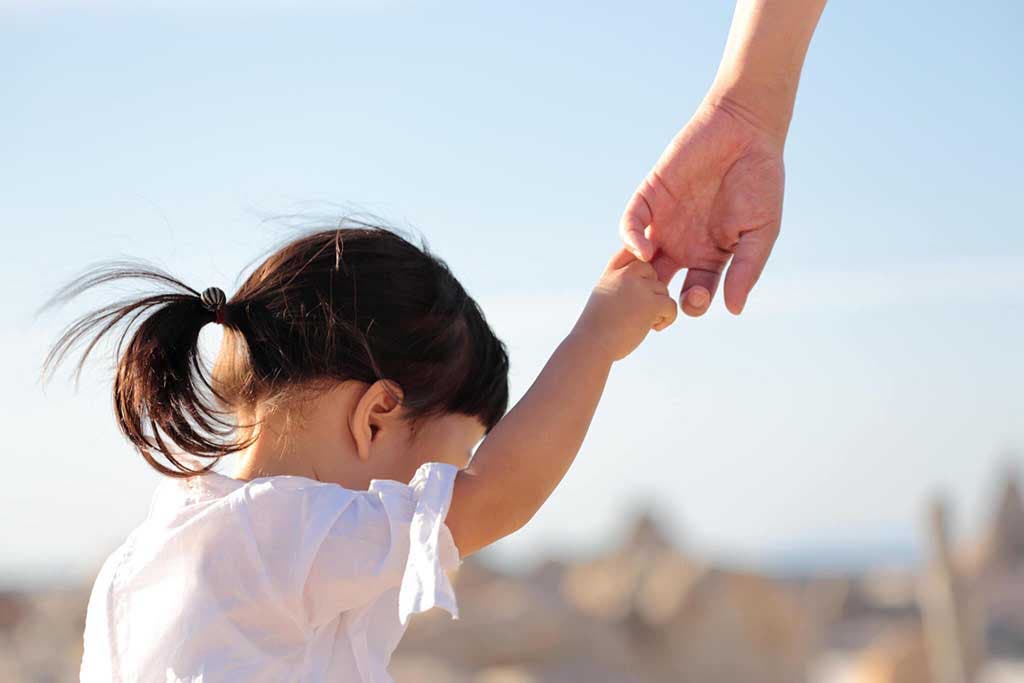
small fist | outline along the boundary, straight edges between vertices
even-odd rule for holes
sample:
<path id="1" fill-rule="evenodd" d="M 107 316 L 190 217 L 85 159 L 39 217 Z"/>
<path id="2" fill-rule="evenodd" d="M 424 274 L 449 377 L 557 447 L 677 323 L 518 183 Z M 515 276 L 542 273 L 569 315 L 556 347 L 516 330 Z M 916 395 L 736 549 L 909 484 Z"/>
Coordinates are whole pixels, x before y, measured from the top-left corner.
<path id="1" fill-rule="evenodd" d="M 641 343 L 651 329 L 659 331 L 671 325 L 677 317 L 677 305 L 669 295 L 667 286 L 659 281 L 652 265 L 639 260 L 628 250 L 622 249 L 612 258 L 592 293 L 574 331 L 594 341 L 607 351 L 613 361 L 626 357 Z"/>

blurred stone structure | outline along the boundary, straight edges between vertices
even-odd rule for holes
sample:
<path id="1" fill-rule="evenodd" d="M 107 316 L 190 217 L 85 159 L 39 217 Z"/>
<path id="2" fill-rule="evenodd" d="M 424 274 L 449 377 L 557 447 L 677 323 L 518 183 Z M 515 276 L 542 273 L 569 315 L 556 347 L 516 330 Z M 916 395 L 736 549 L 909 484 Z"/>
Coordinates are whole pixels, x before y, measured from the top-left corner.
<path id="1" fill-rule="evenodd" d="M 954 563 L 949 537 L 947 504 L 940 498 L 935 498 L 928 510 L 927 525 L 931 548 L 930 558 L 919 583 L 919 601 L 923 610 L 923 632 L 931 677 L 935 683 L 969 683 L 977 678 L 984 656 L 983 627 L 976 606 L 976 596 L 971 595 L 960 572 Z"/>
<path id="2" fill-rule="evenodd" d="M 82 653 L 82 632 L 84 628 L 85 605 L 88 599 L 88 588 L 74 590 L 0 591 L 0 681 L 7 683 L 60 683 L 77 680 Z"/>
<path id="3" fill-rule="evenodd" d="M 1024 683 L 1024 504 L 1015 472 L 1007 472 L 1002 480 L 992 520 L 978 542 L 955 554 L 948 538 L 946 505 L 938 498 L 929 505 L 927 521 L 930 555 L 921 575 L 904 577 L 903 599 L 896 598 L 902 592 L 892 586 L 886 592 L 893 600 L 866 605 L 859 618 L 847 610 L 829 629 L 834 633 L 873 614 L 857 642 L 832 642 L 833 648 L 822 654 L 822 660 L 834 662 L 820 681 L 833 683 Z M 878 582 L 878 578 L 869 576 L 858 579 L 863 588 Z"/>
<path id="4" fill-rule="evenodd" d="M 976 543 L 955 554 L 948 541 L 945 507 L 933 504 L 928 523 L 931 553 L 920 571 L 875 571 L 852 575 L 771 575 L 716 564 L 678 549 L 660 530 L 653 515 L 640 516 L 625 539 L 603 555 L 566 563 L 549 562 L 524 575 L 499 573 L 470 558 L 455 577 L 462 619 L 437 611 L 415 618 L 390 667 L 397 683 L 949 683 L 1024 683 L 1024 504 L 1016 478 L 1009 474 L 1002 483 L 990 526 Z M 0 683 L 77 681 L 87 589 L 0 592 Z"/>

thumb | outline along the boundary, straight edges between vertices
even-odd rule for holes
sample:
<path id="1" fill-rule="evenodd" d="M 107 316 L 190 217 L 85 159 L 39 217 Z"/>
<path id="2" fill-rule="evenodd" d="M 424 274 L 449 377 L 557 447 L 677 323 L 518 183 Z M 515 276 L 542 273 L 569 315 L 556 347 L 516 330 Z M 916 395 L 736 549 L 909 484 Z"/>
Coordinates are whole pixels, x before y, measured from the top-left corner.
<path id="1" fill-rule="evenodd" d="M 649 261 L 654 256 L 655 248 L 644 232 L 653 219 L 650 206 L 638 190 L 630 200 L 620 221 L 619 234 L 627 249 L 631 251 L 638 260 Z"/>
<path id="2" fill-rule="evenodd" d="M 725 277 L 724 296 L 726 307 L 735 315 L 739 315 L 745 306 L 748 296 L 760 277 L 778 235 L 779 223 L 746 232 L 741 235 Z"/>

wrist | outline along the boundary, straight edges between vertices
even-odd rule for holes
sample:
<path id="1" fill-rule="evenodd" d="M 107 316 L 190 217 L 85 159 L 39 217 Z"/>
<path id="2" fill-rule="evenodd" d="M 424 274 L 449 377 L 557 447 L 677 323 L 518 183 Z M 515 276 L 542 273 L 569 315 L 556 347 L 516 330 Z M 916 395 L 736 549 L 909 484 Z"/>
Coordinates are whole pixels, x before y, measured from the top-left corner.
<path id="1" fill-rule="evenodd" d="M 596 364 L 609 367 L 617 360 L 616 353 L 611 343 L 605 340 L 605 336 L 592 329 L 580 319 L 562 342 L 561 347 L 574 356 L 591 359 Z"/>
<path id="2" fill-rule="evenodd" d="M 739 120 L 760 132 L 771 142 L 780 148 L 784 147 L 793 110 L 795 89 L 784 85 L 764 84 L 740 80 L 728 79 L 722 82 L 717 80 L 701 103 L 701 107 L 711 112 L 720 112 Z"/>
<path id="3" fill-rule="evenodd" d="M 732 107 L 734 114 L 740 115 L 781 142 L 785 141 L 806 53 L 826 0 L 738 0 L 721 64 L 707 99 L 713 106 Z"/>

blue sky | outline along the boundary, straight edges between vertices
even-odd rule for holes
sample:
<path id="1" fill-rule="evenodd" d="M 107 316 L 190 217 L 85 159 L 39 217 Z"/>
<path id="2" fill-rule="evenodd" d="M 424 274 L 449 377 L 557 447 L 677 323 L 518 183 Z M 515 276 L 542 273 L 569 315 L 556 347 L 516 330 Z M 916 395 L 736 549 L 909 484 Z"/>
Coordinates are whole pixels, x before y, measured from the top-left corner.
<path id="1" fill-rule="evenodd" d="M 61 377 L 43 391 L 36 376 L 45 347 L 78 309 L 32 317 L 47 295 L 90 262 L 120 256 L 144 257 L 198 286 L 235 287 L 245 266 L 292 233 L 274 216 L 367 210 L 424 235 L 479 300 L 512 351 L 514 391 L 521 393 L 575 317 L 604 262 L 616 247 L 616 220 L 631 191 L 702 97 L 716 69 L 731 15 L 724 2 L 606 3 L 325 2 L 131 3 L 120 0 L 0 1 L 0 102 L 2 278 L 10 294 L 1 325 L 5 472 L 12 483 L 1 500 L 0 576 L 87 574 L 143 515 L 156 478 L 119 438 L 111 416 L 105 364 L 95 363 L 76 394 Z M 733 319 L 720 306 L 701 320 L 684 319 L 617 367 L 590 437 L 573 471 L 532 525 L 496 548 L 498 557 L 523 562 L 550 548 L 591 550 L 611 541 L 637 507 L 657 507 L 684 544 L 734 561 L 764 562 L 792 549 L 900 543 L 916 539 L 925 495 L 940 489 L 951 495 L 965 534 L 987 514 L 987 495 L 1000 468 L 1024 459 L 1020 395 L 1024 386 L 1024 237 L 1019 210 L 1022 180 L 1021 6 L 1013 2 L 832 3 L 826 10 L 808 58 L 786 154 L 788 180 L 782 237 L 743 318 Z"/>

